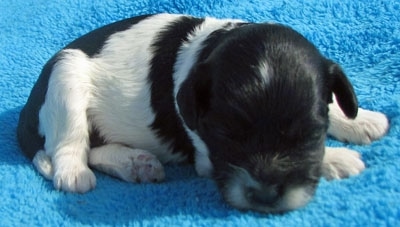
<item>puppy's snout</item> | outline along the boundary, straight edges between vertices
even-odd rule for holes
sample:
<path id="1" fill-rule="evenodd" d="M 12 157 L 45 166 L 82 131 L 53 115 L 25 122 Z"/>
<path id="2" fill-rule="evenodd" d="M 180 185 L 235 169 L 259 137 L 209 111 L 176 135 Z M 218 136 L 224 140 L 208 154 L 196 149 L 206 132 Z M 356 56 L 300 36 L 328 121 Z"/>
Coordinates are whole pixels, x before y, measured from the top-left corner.
<path id="1" fill-rule="evenodd" d="M 278 187 L 275 185 L 271 186 L 265 186 L 260 188 L 256 188 L 252 187 L 247 188 L 247 193 L 246 195 L 249 200 L 253 202 L 258 204 L 269 205 L 271 206 L 277 202 L 279 198 L 279 194 Z"/>

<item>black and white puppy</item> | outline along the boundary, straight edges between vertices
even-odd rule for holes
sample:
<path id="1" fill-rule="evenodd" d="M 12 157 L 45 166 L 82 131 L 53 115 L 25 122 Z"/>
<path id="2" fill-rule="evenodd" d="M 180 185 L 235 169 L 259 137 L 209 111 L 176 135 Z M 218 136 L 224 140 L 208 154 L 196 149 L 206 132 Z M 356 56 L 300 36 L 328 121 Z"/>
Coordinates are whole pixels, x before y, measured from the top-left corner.
<path id="1" fill-rule="evenodd" d="M 321 55 L 313 45 L 297 32 L 285 26 L 266 23 L 248 23 L 236 20 L 201 19 L 182 15 L 159 14 L 136 17 L 111 24 L 91 32 L 69 44 L 46 64 L 21 113 L 18 128 L 18 139 L 23 152 L 31 158 L 38 171 L 47 178 L 53 180 L 55 188 L 71 192 L 85 192 L 95 187 L 96 179 L 90 167 L 130 182 L 160 182 L 165 176 L 162 163 L 193 161 L 199 175 L 212 177 L 216 182 L 225 200 L 233 207 L 267 212 L 281 212 L 302 207 L 311 199 L 321 176 L 331 179 L 342 178 L 360 173 L 365 167 L 358 153 L 344 148 L 325 148 L 326 132 L 340 139 L 357 143 L 368 143 L 384 135 L 388 128 L 388 120 L 383 114 L 359 109 L 352 86 L 339 66 Z"/>

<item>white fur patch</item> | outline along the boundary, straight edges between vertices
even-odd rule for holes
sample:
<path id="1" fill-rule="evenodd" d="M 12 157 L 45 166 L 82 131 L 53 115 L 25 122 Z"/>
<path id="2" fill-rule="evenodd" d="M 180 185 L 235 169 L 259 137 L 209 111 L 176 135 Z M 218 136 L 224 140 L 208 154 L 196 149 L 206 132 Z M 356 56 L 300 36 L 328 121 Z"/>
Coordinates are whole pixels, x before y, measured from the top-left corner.
<path id="1" fill-rule="evenodd" d="M 306 205 L 312 198 L 312 193 L 311 195 L 307 186 L 297 186 L 299 187 L 288 188 L 281 202 L 279 207 L 277 209 L 281 211 L 284 211 L 297 209 Z"/>
<path id="2" fill-rule="evenodd" d="M 197 134 L 193 132 L 188 129 L 186 129 L 188 133 L 188 134 L 192 140 L 194 146 L 196 150 L 195 153 L 195 169 L 198 175 L 202 177 L 212 177 L 213 167 L 211 162 L 208 156 L 208 149 L 206 145 L 200 138 Z"/>

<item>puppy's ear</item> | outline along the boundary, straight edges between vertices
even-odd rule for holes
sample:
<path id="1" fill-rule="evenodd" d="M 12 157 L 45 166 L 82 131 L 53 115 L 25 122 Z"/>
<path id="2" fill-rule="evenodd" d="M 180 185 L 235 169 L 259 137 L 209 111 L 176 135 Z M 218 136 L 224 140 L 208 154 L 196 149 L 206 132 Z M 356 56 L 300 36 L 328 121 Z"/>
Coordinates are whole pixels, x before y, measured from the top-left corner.
<path id="1" fill-rule="evenodd" d="M 358 110 L 358 103 L 353 87 L 339 65 L 329 60 L 328 61 L 328 71 L 331 89 L 335 95 L 339 106 L 347 117 L 353 119 L 357 116 Z"/>
<path id="2" fill-rule="evenodd" d="M 210 71 L 208 65 L 204 63 L 201 63 L 193 68 L 191 72 L 187 79 L 183 82 L 177 94 L 177 102 L 181 116 L 185 122 L 191 130 L 195 130 L 197 128 L 199 119 L 208 111 L 210 105 L 211 93 L 211 85 L 212 87 Z"/>

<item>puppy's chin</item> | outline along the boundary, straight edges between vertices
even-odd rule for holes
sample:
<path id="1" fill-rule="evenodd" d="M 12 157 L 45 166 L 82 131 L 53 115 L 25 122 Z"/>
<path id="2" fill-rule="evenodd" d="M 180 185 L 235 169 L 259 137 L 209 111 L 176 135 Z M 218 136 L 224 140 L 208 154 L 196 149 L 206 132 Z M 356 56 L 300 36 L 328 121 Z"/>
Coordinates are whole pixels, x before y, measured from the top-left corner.
<path id="1" fill-rule="evenodd" d="M 307 182 L 289 185 L 283 187 L 276 184 L 268 184 L 255 180 L 246 169 L 234 166 L 229 178 L 225 181 L 220 183 L 222 194 L 227 203 L 236 208 L 242 210 L 251 210 L 264 213 L 279 213 L 294 210 L 305 206 L 312 198 L 315 192 L 317 184 L 316 182 L 313 183 Z"/>

